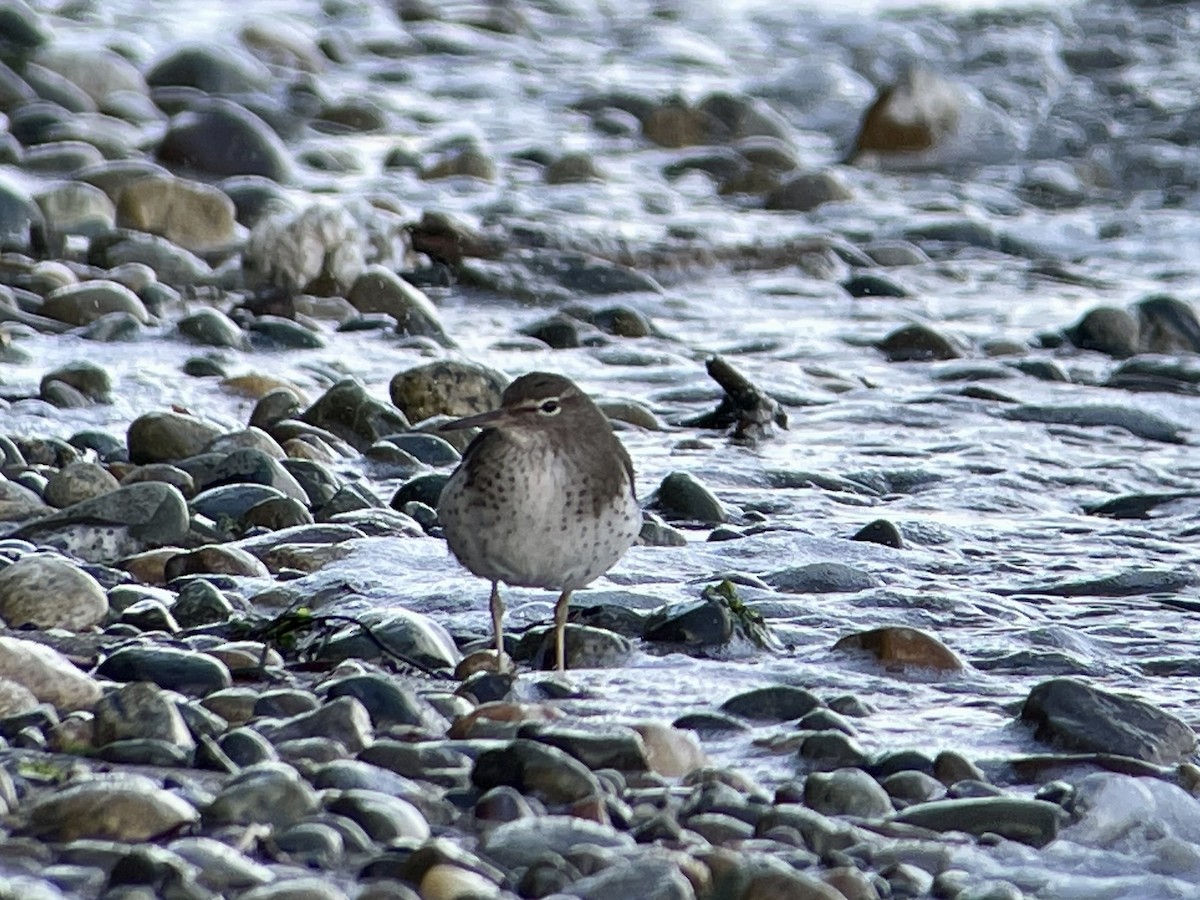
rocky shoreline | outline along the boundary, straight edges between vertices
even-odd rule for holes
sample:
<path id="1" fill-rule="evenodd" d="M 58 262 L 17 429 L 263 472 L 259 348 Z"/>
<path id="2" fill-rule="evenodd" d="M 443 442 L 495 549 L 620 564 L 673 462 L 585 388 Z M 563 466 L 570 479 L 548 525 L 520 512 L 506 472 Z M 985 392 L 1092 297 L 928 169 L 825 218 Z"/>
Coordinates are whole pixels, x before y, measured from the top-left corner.
<path id="1" fill-rule="evenodd" d="M 154 30 L 80 44 L 88 4 L 47 14 L 10 0 L 0 4 L 0 392 L 9 427 L 0 429 L 0 896 L 39 898 L 450 900 L 491 896 L 734 900 L 934 897 L 962 900 L 1171 896 L 1200 884 L 1200 837 L 1181 825 L 1200 791 L 1194 728 L 1160 704 L 1091 683 L 1069 652 L 962 654 L 936 634 L 938 596 L 910 624 L 840 625 L 825 651 L 886 695 L 894 684 L 925 679 L 954 691 L 963 672 L 1018 670 L 1036 680 L 1003 715 L 1038 751 L 981 755 L 863 738 L 876 708 L 871 692 L 809 690 L 771 668 L 793 651 L 812 597 L 880 595 L 888 614 L 908 603 L 882 576 L 918 553 L 932 580 L 959 578 L 971 560 L 941 558 L 938 525 L 880 516 L 845 534 L 877 557 L 797 553 L 785 492 L 808 491 L 867 509 L 939 479 L 915 469 L 819 472 L 790 459 L 714 491 L 675 454 L 764 446 L 802 410 L 832 406 L 874 377 L 811 364 L 795 379 L 758 380 L 774 337 L 723 328 L 728 360 L 713 348 L 671 290 L 713 273 L 788 273 L 840 301 L 897 303 L 982 268 L 1011 268 L 1100 298 L 1027 336 L 974 339 L 907 314 L 857 313 L 869 326 L 843 340 L 883 365 L 916 364 L 938 403 L 986 403 L 988 421 L 1040 427 L 1079 443 L 1116 433 L 1117 449 L 1190 445 L 1189 424 L 1128 397 L 1197 395 L 1200 323 L 1189 303 L 1160 292 L 1122 303 L 1086 265 L 1050 260 L 994 200 L 997 224 L 966 215 L 912 223 L 885 240 L 851 218 L 840 231 L 799 215 L 854 202 L 870 178 L 870 158 L 939 153 L 981 108 L 934 75 L 899 75 L 872 96 L 808 75 L 825 94 L 799 131 L 779 110 L 782 88 L 684 98 L 597 89 L 560 110 L 585 122 L 609 154 L 534 148 L 502 155 L 461 134 L 416 147 L 392 134 L 436 117 L 431 109 L 398 109 L 363 88 L 418 83 L 443 60 L 519 56 L 558 24 L 567 58 L 588 17 L 568 4 L 330 5 L 322 29 L 256 18 L 236 40 L 149 46 Z M 489 350 L 552 362 L 578 349 L 663 389 L 644 402 L 625 391 L 600 403 L 625 436 L 670 436 L 634 450 L 647 492 L 641 547 L 664 554 L 696 544 L 748 547 L 663 604 L 632 575 L 571 612 L 567 673 L 625 668 L 635 654 L 761 661 L 752 689 L 725 683 L 658 717 L 586 714 L 603 692 L 585 680 L 544 675 L 547 627 L 517 627 L 507 636 L 521 676 L 491 671 L 480 600 L 446 598 L 446 616 L 407 603 L 429 568 L 444 567 L 435 498 L 464 446 L 434 434 L 440 421 L 493 408 L 506 382 Z M 1027 572 L 998 564 L 987 574 L 1029 574 L 1019 587 L 990 585 L 989 598 L 1171 598 L 1186 610 L 1196 577 L 1182 566 Z M 1071 210 L 1138 177 L 1187 186 L 1167 148 L 1137 171 L 1115 137 L 1109 181 L 1045 161 L 1026 171 L 1017 193 L 1040 211 Z M 1107 479 L 1082 514 L 1120 526 L 1164 515 L 1186 545 L 1195 479 L 1182 469 L 1160 490 Z M 651 156 L 668 185 L 609 192 L 614 220 L 635 208 L 670 225 L 588 230 L 597 211 L 571 189 L 603 185 L 629 158 Z M 1046 70 L 1099 83 L 1131 60 L 1081 11 L 1082 42 Z M 1172 823 L 1145 873 L 1109 872 L 1096 859 L 1117 835 L 1159 815 Z M 480 325 L 461 298 L 498 298 L 538 309 L 521 327 Z M 669 65 L 707 65 L 705 46 L 664 11 L 646 19 L 677 41 Z M 1111 391 L 1107 403 L 1021 398 L 1015 381 Z M 367 180 L 364 145 L 383 137 L 379 176 L 409 179 L 419 209 Z M 383 555 L 413 568 L 376 603 L 371 562 Z M 741 752 L 782 760 L 790 776 L 767 782 L 730 763 Z M 502 182 L 507 194 L 473 221 L 458 199 Z M 145 408 L 137 381 L 171 381 L 171 403 Z M 468 109 L 481 95 L 466 75 L 439 94 Z M 922 127 L 899 121 L 889 103 L 916 92 Z M 1192 120 L 1173 113 L 1155 124 L 1167 146 Z M 1046 156 L 1070 156 L 1074 132 L 1064 126 Z M 719 205 L 670 218 L 699 191 Z M 1190 675 L 1189 661 L 1162 657 L 1145 665 Z M 829 164 L 811 170 L 797 161 L 817 146 Z M 856 135 L 829 117 L 852 108 Z"/>

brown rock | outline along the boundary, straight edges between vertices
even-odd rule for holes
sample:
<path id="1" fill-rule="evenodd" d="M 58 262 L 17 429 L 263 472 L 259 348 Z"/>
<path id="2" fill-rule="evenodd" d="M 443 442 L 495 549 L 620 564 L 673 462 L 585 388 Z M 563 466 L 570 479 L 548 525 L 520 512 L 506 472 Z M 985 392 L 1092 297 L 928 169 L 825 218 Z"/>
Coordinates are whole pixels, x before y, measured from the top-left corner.
<path id="1" fill-rule="evenodd" d="M 862 650 L 871 653 L 884 665 L 917 666 L 946 671 L 960 671 L 965 667 L 956 654 L 934 637 L 920 630 L 904 626 L 890 626 L 849 635 L 838 640 L 834 645 L 833 650 Z"/>

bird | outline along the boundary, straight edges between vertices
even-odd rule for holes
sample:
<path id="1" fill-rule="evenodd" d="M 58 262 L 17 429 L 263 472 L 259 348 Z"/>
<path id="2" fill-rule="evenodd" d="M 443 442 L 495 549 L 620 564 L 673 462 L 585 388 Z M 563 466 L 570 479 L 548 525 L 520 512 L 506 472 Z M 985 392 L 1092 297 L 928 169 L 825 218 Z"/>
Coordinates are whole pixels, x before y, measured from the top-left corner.
<path id="1" fill-rule="evenodd" d="M 443 432 L 482 426 L 441 491 L 438 504 L 439 517 L 450 551 L 470 573 L 491 581 L 490 607 L 498 666 L 504 658 L 502 625 L 505 608 L 499 589 L 500 584 L 560 591 L 554 612 L 556 670 L 565 671 L 565 626 L 571 594 L 609 570 L 638 538 L 642 523 L 631 458 L 605 416 L 588 395 L 566 376 L 534 371 L 515 379 L 503 392 L 499 408 L 441 424 Z"/>

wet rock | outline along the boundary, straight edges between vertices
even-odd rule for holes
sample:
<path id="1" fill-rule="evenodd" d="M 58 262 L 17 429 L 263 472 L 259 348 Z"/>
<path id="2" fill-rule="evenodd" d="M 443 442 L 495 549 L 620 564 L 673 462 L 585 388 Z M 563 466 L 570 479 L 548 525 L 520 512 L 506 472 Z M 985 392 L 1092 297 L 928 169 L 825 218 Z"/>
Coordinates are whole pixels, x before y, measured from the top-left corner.
<path id="1" fill-rule="evenodd" d="M 407 610 L 395 608 L 383 612 L 365 614 L 360 617 L 371 630 L 376 639 L 368 638 L 358 626 L 350 626 L 331 637 L 321 650 L 321 658 L 335 660 L 355 658 L 366 659 L 377 659 L 384 655 L 381 645 L 387 648 L 387 654 L 400 654 L 420 664 L 434 668 L 453 669 L 462 658 L 453 641 L 442 626 L 429 617 Z"/>
<path id="2" fill-rule="evenodd" d="M 568 623 L 564 632 L 564 657 L 566 666 L 571 669 L 614 668 L 623 664 L 633 655 L 633 643 L 627 638 L 603 628 Z M 555 666 L 556 644 L 553 628 L 548 627 L 530 630 L 523 635 L 515 652 L 517 659 L 529 659 L 535 668 L 549 669 Z"/>
<path id="3" fill-rule="evenodd" d="M 433 338 L 444 346 L 452 346 L 442 327 L 436 310 L 425 294 L 383 266 L 373 265 L 368 267 L 356 278 L 347 295 L 347 299 L 354 308 L 365 314 L 384 313 L 393 317 L 397 323 L 396 329 L 399 334 L 428 336 Z"/>
<path id="4" fill-rule="evenodd" d="M 329 812 L 344 816 L 360 825 L 369 837 L 378 843 L 386 845 L 396 841 L 422 841 L 431 837 L 430 825 L 415 805 L 402 798 L 380 790 L 355 788 L 346 790 L 326 806 Z"/>
<path id="5" fill-rule="evenodd" d="M 41 315 L 76 326 L 86 325 L 105 315 L 116 312 L 127 313 L 143 324 L 149 323 L 149 315 L 142 301 L 129 289 L 113 281 L 101 280 L 92 280 L 62 287 L 50 292 L 39 310 Z"/>
<path id="6" fill-rule="evenodd" d="M 405 413 L 410 421 L 417 422 L 438 415 L 460 417 L 488 411 L 499 406 L 502 393 L 508 382 L 507 378 L 499 372 L 479 364 L 453 360 L 441 360 L 400 372 L 389 382 L 389 394 L 394 405 Z"/>
<path id="7" fill-rule="evenodd" d="M 639 722 L 632 726 L 642 739 L 646 761 L 651 771 L 668 778 L 677 778 L 711 765 L 711 761 L 703 750 L 695 736 L 687 731 L 658 722 Z"/>
<path id="8" fill-rule="evenodd" d="M 406 725 L 419 727 L 440 726 L 444 728 L 444 722 L 429 704 L 420 699 L 411 689 L 394 680 L 378 674 L 349 675 L 323 685 L 326 698 L 352 697 L 359 701 L 367 711 L 376 729 L 386 729 L 393 725 Z"/>
<path id="9" fill-rule="evenodd" d="M 911 806 L 893 817 L 894 821 L 939 831 L 960 831 L 977 836 L 990 833 L 1037 847 L 1045 846 L 1056 837 L 1060 826 L 1067 818 L 1060 806 L 1044 801 L 1002 797 L 935 801 Z"/>
<path id="10" fill-rule="evenodd" d="M 690 646 L 720 646 L 729 642 L 735 631 L 735 617 L 728 605 L 703 598 L 690 603 L 671 604 L 654 611 L 645 621 L 643 637 L 648 641 L 686 644 Z"/>
<path id="11" fill-rule="evenodd" d="M 15 534 L 65 551 L 91 562 L 107 562 L 160 545 L 177 543 L 187 534 L 190 526 L 186 503 L 177 489 L 162 483 L 149 482 L 130 485 L 68 507 L 21 528 Z"/>
<path id="12" fill-rule="evenodd" d="M 195 808 L 187 801 L 143 778 L 116 778 L 112 780 L 89 780 L 56 788 L 37 798 L 22 809 L 21 833 L 60 842 L 94 839 L 134 842 L 154 839 L 197 821 L 199 816 Z"/>
<path id="13" fill-rule="evenodd" d="M 904 549 L 904 542 L 899 528 L 893 523 L 884 519 L 880 519 L 863 526 L 850 540 L 869 542 L 898 549 Z"/>
<path id="14" fill-rule="evenodd" d="M 95 706 L 95 726 L 94 739 L 97 746 L 133 739 L 152 739 L 168 742 L 186 753 L 195 749 L 195 742 L 174 701 L 158 686 L 145 682 L 131 682 L 105 695 Z"/>
<path id="15" fill-rule="evenodd" d="M 261 720 L 255 724 L 256 729 L 274 744 L 293 739 L 311 737 L 325 737 L 340 742 L 350 753 L 357 753 L 370 744 L 373 738 L 373 731 L 369 714 L 359 701 L 349 696 L 343 696 L 332 700 L 314 710 L 281 720 Z"/>
<path id="16" fill-rule="evenodd" d="M 127 433 L 130 461 L 138 463 L 172 462 L 192 457 L 202 452 L 208 444 L 222 433 L 219 427 L 192 416 L 173 412 L 151 412 L 138 417 L 130 425 Z"/>
<path id="17" fill-rule="evenodd" d="M 563 751 L 531 740 L 518 739 L 500 748 L 486 751 L 477 758 L 471 774 L 472 783 L 482 791 L 506 784 L 549 804 L 571 803 L 600 793 L 600 787 L 595 777 L 585 766 Z"/>
<path id="18" fill-rule="evenodd" d="M 776 869 L 753 874 L 749 879 L 741 896 L 742 900 L 770 900 L 770 898 L 794 898 L 794 900 L 841 900 L 844 896 L 839 891 L 808 875 L 788 870 Z"/>
<path id="19" fill-rule="evenodd" d="M 295 292 L 305 291 L 321 293 L 347 291 L 365 269 L 367 252 L 364 230 L 347 210 L 338 206 L 313 205 L 299 211 L 285 210 L 261 218 L 248 238 L 244 256 L 244 266 L 251 284 Z"/>
<path id="20" fill-rule="evenodd" d="M 507 870 L 528 867 L 548 852 L 564 855 L 580 844 L 589 844 L 601 849 L 628 850 L 634 847 L 633 839 L 609 826 L 569 816 L 551 815 L 506 822 L 482 834 L 478 848 L 481 855 Z"/>
<path id="21" fill-rule="evenodd" d="M 51 382 L 58 382 L 66 384 L 78 391 L 89 400 L 99 403 L 110 403 L 112 399 L 112 378 L 105 369 L 93 363 L 81 360 L 59 366 L 45 374 L 42 379 L 40 389 L 44 391 L 47 384 Z"/>
<path id="22" fill-rule="evenodd" d="M 831 771 L 840 768 L 864 768 L 869 762 L 868 755 L 859 743 L 852 737 L 839 730 L 825 730 L 811 733 L 804 737 L 797 752 L 798 759 L 810 771 Z"/>
<path id="23" fill-rule="evenodd" d="M 1186 303 L 1168 295 L 1155 295 L 1141 300 L 1134 304 L 1133 311 L 1137 318 L 1140 349 L 1144 352 L 1165 354 L 1200 353 L 1200 321 L 1192 307 Z"/>
<path id="24" fill-rule="evenodd" d="M 302 414 L 303 421 L 331 432 L 359 449 L 365 449 L 387 435 L 408 430 L 409 423 L 400 411 L 371 397 L 361 383 L 350 379 L 346 379 L 337 383 Z"/>
<path id="25" fill-rule="evenodd" d="M 96 670 L 97 674 L 119 682 L 150 681 L 162 688 L 189 695 L 202 696 L 230 686 L 231 676 L 227 666 L 208 654 L 162 646 L 144 645 L 130 645 L 118 649 L 102 661 Z"/>
<path id="26" fill-rule="evenodd" d="M 1009 420 L 1081 427 L 1114 427 L 1123 429 L 1134 435 L 1149 440 L 1175 444 L 1184 443 L 1186 428 L 1182 425 L 1142 409 L 1112 405 L 1047 406 L 1021 405 L 998 410 L 997 414 Z"/>
<path id="27" fill-rule="evenodd" d="M 767 193 L 764 203 L 766 209 L 807 212 L 827 203 L 849 200 L 853 198 L 853 194 L 845 184 L 833 172 L 823 171 L 795 175 Z"/>
<path id="28" fill-rule="evenodd" d="M 722 703 L 720 708 L 722 712 L 751 719 L 777 721 L 785 721 L 791 719 L 798 719 L 820 706 L 820 699 L 805 689 L 788 685 L 773 685 L 737 694 Z"/>
<path id="29" fill-rule="evenodd" d="M 869 652 L 884 665 L 917 666 L 944 671 L 960 671 L 965 667 L 956 654 L 935 637 L 917 629 L 904 626 L 887 626 L 841 637 L 834 645 L 833 650 L 856 650 Z"/>
<path id="30" fill-rule="evenodd" d="M 543 178 L 547 184 L 553 185 L 578 183 L 596 180 L 603 180 L 603 176 L 592 157 L 586 153 L 579 152 L 565 154 L 547 165 L 543 173 Z"/>
<path id="31" fill-rule="evenodd" d="M 94 463 L 78 461 L 69 464 L 48 478 L 43 497 L 50 504 L 60 509 L 114 491 L 120 486 L 116 479 L 104 468 Z"/>
<path id="32" fill-rule="evenodd" d="M 908 297 L 911 293 L 891 278 L 873 273 L 858 273 L 841 282 L 841 286 L 850 296 L 858 298 L 871 297 Z"/>
<path id="33" fill-rule="evenodd" d="M 890 797 L 901 805 L 918 803 L 941 799 L 946 795 L 946 790 L 942 783 L 932 776 L 920 771 L 900 771 L 887 776 L 879 783 Z"/>
<path id="34" fill-rule="evenodd" d="M 88 260 L 90 264 L 110 269 L 128 265 L 144 265 L 153 270 L 160 282 L 142 289 L 143 303 L 149 304 L 151 297 L 157 297 L 156 308 L 159 313 L 163 304 L 179 302 L 177 294 L 168 289 L 167 285 L 186 287 L 208 282 L 213 274 L 210 266 L 191 252 L 159 236 L 141 232 L 117 230 L 92 239 L 88 249 Z M 135 309 L 131 314 L 144 321 Z"/>
<path id="35" fill-rule="evenodd" d="M 108 601 L 104 591 L 93 577 L 61 557 L 45 555 L 29 555 L 0 570 L 0 615 L 12 628 L 30 625 L 40 628 L 61 628 L 79 630 L 100 623 L 108 612 Z"/>
<path id="36" fill-rule="evenodd" d="M 1077 348 L 1098 351 L 1119 359 L 1130 357 L 1138 351 L 1139 328 L 1137 320 L 1128 312 L 1122 309 L 1110 307 L 1101 307 L 1089 311 L 1074 325 L 1064 330 L 1066 336 Z"/>
<path id="37" fill-rule="evenodd" d="M 235 175 L 259 175 L 279 183 L 287 183 L 292 177 L 292 168 L 287 149 L 279 138 L 261 118 L 243 107 L 228 100 L 213 98 L 202 107 L 183 112 L 173 118 L 157 150 L 159 161 L 184 167 L 201 175 L 220 178 Z"/>
<path id="38" fill-rule="evenodd" d="M 275 876 L 268 867 L 254 861 L 233 847 L 209 837 L 188 836 L 176 839 L 167 845 L 167 849 L 200 870 L 199 879 L 204 886 L 216 891 L 225 892 L 241 890 L 273 881 Z"/>
<path id="39" fill-rule="evenodd" d="M 878 818 L 893 813 L 892 804 L 886 791 L 867 772 L 854 768 L 845 768 L 827 772 L 813 772 L 804 780 L 804 805 L 824 815 L 847 815 L 868 818 Z"/>
<path id="40" fill-rule="evenodd" d="M 581 762 L 589 769 L 611 768 L 619 771 L 634 772 L 646 771 L 648 767 L 643 743 L 638 734 L 631 730 L 586 731 L 552 724 L 534 723 L 522 727 L 518 732 L 518 738 L 527 738 L 562 750 Z"/>
<path id="41" fill-rule="evenodd" d="M 38 707 L 38 698 L 22 684 L 4 677 L 0 675 L 0 719 L 6 719 L 34 712 Z"/>
<path id="42" fill-rule="evenodd" d="M 315 876 L 283 878 L 276 882 L 254 888 L 240 895 L 238 900 L 348 900 L 347 894 L 336 885 Z"/>
<path id="43" fill-rule="evenodd" d="M 648 504 L 670 519 L 701 522 L 707 524 L 717 524 L 729 521 L 729 516 L 724 507 L 714 494 L 694 476 L 686 472 L 672 472 L 664 478 L 654 496 Z"/>
<path id="44" fill-rule="evenodd" d="M 1120 754 L 1160 765 L 1174 765 L 1194 752 L 1196 745 L 1196 734 L 1185 722 L 1146 701 L 1134 697 L 1108 692 L 1071 678 L 1058 678 L 1043 682 L 1032 689 L 1021 711 L 1020 719 L 1034 725 L 1037 739 L 1068 750 Z"/>
<path id="45" fill-rule="evenodd" d="M 197 182 L 175 177 L 152 176 L 135 181 L 124 188 L 117 204 L 117 226 L 157 234 L 193 252 L 202 253 L 230 246 L 236 238 L 235 210 L 232 201 L 219 189 Z"/>
<path id="46" fill-rule="evenodd" d="M 679 866 L 673 859 L 648 855 L 642 855 L 632 859 L 615 862 L 611 867 L 573 882 L 569 888 L 570 895 L 586 900 L 609 900 L 613 898 L 626 897 L 634 893 L 649 900 L 693 900 L 696 893 L 691 883 L 681 871 Z"/>
<path id="47" fill-rule="evenodd" d="M 486 182 L 496 181 L 497 172 L 495 163 L 488 154 L 478 147 L 469 146 L 450 149 L 422 170 L 421 177 L 426 180 L 435 180 L 445 178 L 471 178 Z"/>
<path id="48" fill-rule="evenodd" d="M 777 590 L 789 593 L 814 593 L 857 592 L 879 586 L 879 580 L 870 573 L 846 564 L 831 562 L 823 562 L 791 567 L 772 572 L 762 576 L 765 582 Z"/>
<path id="49" fill-rule="evenodd" d="M 114 205 L 107 195 L 100 189 L 84 182 L 60 182 L 39 192 L 35 199 L 49 230 L 60 235 L 80 235 L 91 237 L 109 231 L 115 226 L 116 212 Z"/>
<path id="50" fill-rule="evenodd" d="M 962 112 L 963 98 L 959 91 L 946 81 L 929 71 L 913 66 L 892 84 L 880 90 L 874 102 L 864 115 L 854 146 L 854 156 L 858 158 L 871 153 L 895 154 L 920 152 L 934 148 L 956 132 Z"/>
<path id="51" fill-rule="evenodd" d="M 203 813 L 204 824 L 213 826 L 261 823 L 281 827 L 292 825 L 314 812 L 319 803 L 316 791 L 303 780 L 295 769 L 285 764 L 268 762 L 246 767 L 227 782 Z"/>
<path id="52" fill-rule="evenodd" d="M 263 578 L 269 577 L 270 573 L 266 566 L 254 556 L 241 548 L 226 545 L 212 544 L 174 555 L 164 564 L 164 577 L 169 581 L 192 575 L 209 575 L 213 574 Z"/>
<path id="53" fill-rule="evenodd" d="M 219 311 L 210 307 L 203 307 L 177 321 L 177 327 L 181 334 L 201 344 L 212 346 L 245 349 L 247 345 L 246 338 L 240 327 L 231 319 Z"/>
<path id="54" fill-rule="evenodd" d="M 877 344 L 878 349 L 892 362 L 946 360 L 962 358 L 963 354 L 951 340 L 929 326 L 911 323 L 890 333 Z"/>
<path id="55" fill-rule="evenodd" d="M 149 87 L 191 87 L 208 94 L 234 94 L 251 93 L 265 89 L 270 83 L 271 74 L 264 65 L 235 44 L 191 43 L 173 49 L 159 59 L 146 71 L 145 78 Z"/>
<path id="56" fill-rule="evenodd" d="M 62 712 L 74 710 L 90 710 L 101 697 L 101 689 L 98 683 L 81 671 L 64 656 L 48 646 L 14 637 L 0 636 L 0 677 L 15 681 L 23 686 L 40 701 L 49 703 Z"/>

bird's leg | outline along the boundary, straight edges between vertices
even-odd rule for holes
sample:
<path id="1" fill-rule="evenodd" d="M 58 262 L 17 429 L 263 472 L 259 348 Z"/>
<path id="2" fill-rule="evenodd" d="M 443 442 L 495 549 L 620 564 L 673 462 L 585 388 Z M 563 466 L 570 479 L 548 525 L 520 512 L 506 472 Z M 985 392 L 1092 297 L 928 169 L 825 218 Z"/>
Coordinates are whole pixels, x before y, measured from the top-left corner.
<path id="1" fill-rule="evenodd" d="M 567 618 L 569 602 L 572 592 L 571 590 L 564 590 L 557 601 L 554 612 L 556 644 L 556 670 L 561 673 L 565 671 L 565 629 Z"/>
<path id="2" fill-rule="evenodd" d="M 490 608 L 493 626 L 495 643 L 497 655 L 496 660 L 497 671 L 501 670 L 504 658 L 503 619 L 505 607 L 499 591 L 499 583 L 493 580 L 490 598 Z"/>

